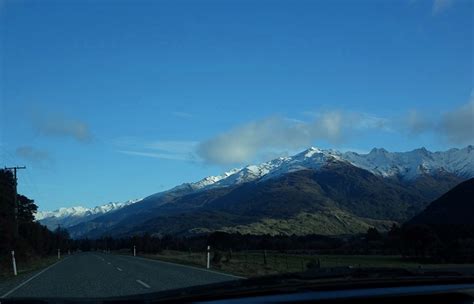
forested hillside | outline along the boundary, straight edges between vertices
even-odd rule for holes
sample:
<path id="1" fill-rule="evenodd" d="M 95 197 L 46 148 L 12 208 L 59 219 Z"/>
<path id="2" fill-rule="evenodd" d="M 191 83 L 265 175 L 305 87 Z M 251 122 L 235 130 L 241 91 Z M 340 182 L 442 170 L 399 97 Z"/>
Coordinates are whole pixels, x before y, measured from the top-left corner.
<path id="1" fill-rule="evenodd" d="M 431 227 L 437 232 L 439 236 L 445 239 L 460 238 L 474 238 L 474 177 L 461 183 L 434 201 L 422 212 L 413 218 L 408 224 L 415 225 L 426 225 Z"/>

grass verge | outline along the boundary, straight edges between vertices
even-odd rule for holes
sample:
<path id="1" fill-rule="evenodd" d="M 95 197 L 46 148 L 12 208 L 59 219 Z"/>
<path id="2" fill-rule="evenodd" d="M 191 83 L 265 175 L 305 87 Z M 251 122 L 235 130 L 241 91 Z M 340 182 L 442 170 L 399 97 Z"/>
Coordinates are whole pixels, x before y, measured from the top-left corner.
<path id="1" fill-rule="evenodd" d="M 46 257 L 38 257 L 32 258 L 28 260 L 22 259 L 20 258 L 16 260 L 18 277 L 19 276 L 48 267 L 50 265 L 58 261 L 56 256 L 48 256 Z M 13 268 L 11 263 L 11 259 L 9 256 L 6 261 L 2 261 L 2 266 L 0 270 L 0 282 L 6 281 L 11 279 L 15 277 L 13 273 Z"/>
<path id="2" fill-rule="evenodd" d="M 420 264 L 416 262 L 404 260 L 401 256 L 373 255 L 310 255 L 290 254 L 275 252 L 267 252 L 265 257 L 265 252 L 240 252 L 232 253 L 222 253 L 220 259 L 213 260 L 213 254 L 211 254 L 211 269 L 246 277 L 251 277 L 274 274 L 306 271 L 309 265 L 318 263 L 318 258 L 321 267 L 336 267 L 341 266 L 364 267 L 410 268 L 417 268 L 421 267 L 426 268 L 474 267 L 474 265 L 432 264 Z M 199 253 L 167 250 L 157 254 L 140 254 L 143 257 L 205 268 L 206 264 L 206 253 Z"/>

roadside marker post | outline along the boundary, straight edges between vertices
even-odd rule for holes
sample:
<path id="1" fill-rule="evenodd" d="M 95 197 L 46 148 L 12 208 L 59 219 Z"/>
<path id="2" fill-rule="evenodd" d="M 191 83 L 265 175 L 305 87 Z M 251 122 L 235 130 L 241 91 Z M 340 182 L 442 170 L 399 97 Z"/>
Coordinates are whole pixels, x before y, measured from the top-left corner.
<path id="1" fill-rule="evenodd" d="M 13 271 L 15 276 L 17 276 L 17 269 L 15 257 L 15 252 L 13 251 L 11 251 L 12 257 Z"/>
<path id="2" fill-rule="evenodd" d="M 60 258 L 60 249 L 58 249 L 58 253 L 57 256 L 59 260 Z"/>
<path id="3" fill-rule="evenodd" d="M 211 268 L 210 267 L 210 246 L 207 246 L 207 269 Z"/>
<path id="4" fill-rule="evenodd" d="M 136 247 L 134 244 L 133 251 L 133 255 L 135 258 L 136 254 Z"/>

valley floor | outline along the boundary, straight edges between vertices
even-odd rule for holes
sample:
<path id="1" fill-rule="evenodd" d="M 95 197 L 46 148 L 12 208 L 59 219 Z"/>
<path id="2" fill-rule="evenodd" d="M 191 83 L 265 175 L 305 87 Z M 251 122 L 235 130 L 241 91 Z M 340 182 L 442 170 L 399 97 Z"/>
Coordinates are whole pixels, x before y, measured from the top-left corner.
<path id="1" fill-rule="evenodd" d="M 222 252 L 220 261 L 214 260 L 211 253 L 211 269 L 246 277 L 250 277 L 275 274 L 281 273 L 306 271 L 310 267 L 317 267 L 319 261 L 320 267 L 338 267 L 342 266 L 353 267 L 376 267 L 399 268 L 435 268 L 458 269 L 470 269 L 474 270 L 474 264 L 422 264 L 412 261 L 404 260 L 401 256 L 393 255 L 318 255 L 288 254 L 276 252 L 267 252 L 265 257 L 264 251 L 250 251 L 246 252 Z M 140 256 L 149 258 L 189 265 L 204 267 L 206 266 L 206 253 L 165 250 L 158 254 L 144 254 Z"/>

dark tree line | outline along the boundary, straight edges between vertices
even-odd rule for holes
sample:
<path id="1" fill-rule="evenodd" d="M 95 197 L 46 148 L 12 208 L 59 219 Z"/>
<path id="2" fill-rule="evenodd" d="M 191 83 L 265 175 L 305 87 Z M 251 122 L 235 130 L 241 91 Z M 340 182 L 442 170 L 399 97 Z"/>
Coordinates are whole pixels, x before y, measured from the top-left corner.
<path id="1" fill-rule="evenodd" d="M 342 237 L 336 237 L 316 235 L 295 236 L 246 235 L 215 232 L 210 234 L 190 237 L 167 235 L 161 237 L 153 236 L 147 233 L 142 235 L 124 238 L 105 237 L 93 240 L 83 239 L 73 241 L 72 248 L 84 251 L 93 250 L 120 250 L 131 253 L 135 245 L 138 253 L 158 253 L 163 250 L 174 250 L 194 252 L 204 252 L 209 244 L 214 251 L 226 251 L 269 250 L 283 252 L 315 254 L 358 254 L 369 255 L 373 254 L 392 255 L 401 255 L 405 258 L 425 262 L 441 263 L 454 262 L 474 262 L 474 238 L 453 237 L 447 238 L 440 237 L 432 227 L 420 225 L 402 226 L 393 225 L 389 231 L 382 233 L 371 227 L 365 234 Z"/>
<path id="2" fill-rule="evenodd" d="M 13 249 L 17 257 L 24 260 L 41 256 L 51 255 L 56 252 L 59 247 L 64 251 L 68 250 L 71 245 L 71 241 L 66 230 L 59 229 L 53 232 L 49 230 L 45 227 L 34 221 L 34 215 L 37 210 L 37 206 L 33 200 L 21 194 L 17 195 L 17 215 L 15 221 L 15 183 L 13 175 L 9 170 L 0 170 L 0 255 L 2 264 L 9 263 L 8 257 Z M 16 225 L 18 225 L 18 235 L 16 232 Z"/>
<path id="3" fill-rule="evenodd" d="M 471 234 L 466 234 L 466 230 L 461 226 L 456 228 L 452 227 L 440 227 L 417 224 L 405 225 L 401 227 L 395 225 L 386 233 L 380 233 L 374 228 L 369 229 L 365 236 L 364 241 L 367 251 L 378 251 L 384 253 L 388 252 L 396 254 L 400 254 L 407 259 L 414 259 L 422 262 L 445 263 L 451 262 L 456 263 L 469 263 L 474 262 L 474 230 L 471 229 Z"/>
<path id="4" fill-rule="evenodd" d="M 155 253 L 165 250 L 194 251 L 203 251 L 209 245 L 216 250 L 226 251 L 230 249 L 238 251 L 249 250 L 264 250 L 289 251 L 297 249 L 301 250 L 305 249 L 310 250 L 328 250 L 341 247 L 344 242 L 340 239 L 331 237 L 317 235 L 297 236 L 278 236 L 230 234 L 222 232 L 215 232 L 210 234 L 198 236 L 186 237 L 167 235 L 160 237 L 152 236 L 147 233 L 142 235 L 125 238 L 119 238 L 105 237 L 93 240 L 86 239 L 74 240 L 73 248 L 84 251 L 91 250 L 121 250 L 126 249 L 131 251 L 134 245 L 139 252 L 148 253 Z"/>

